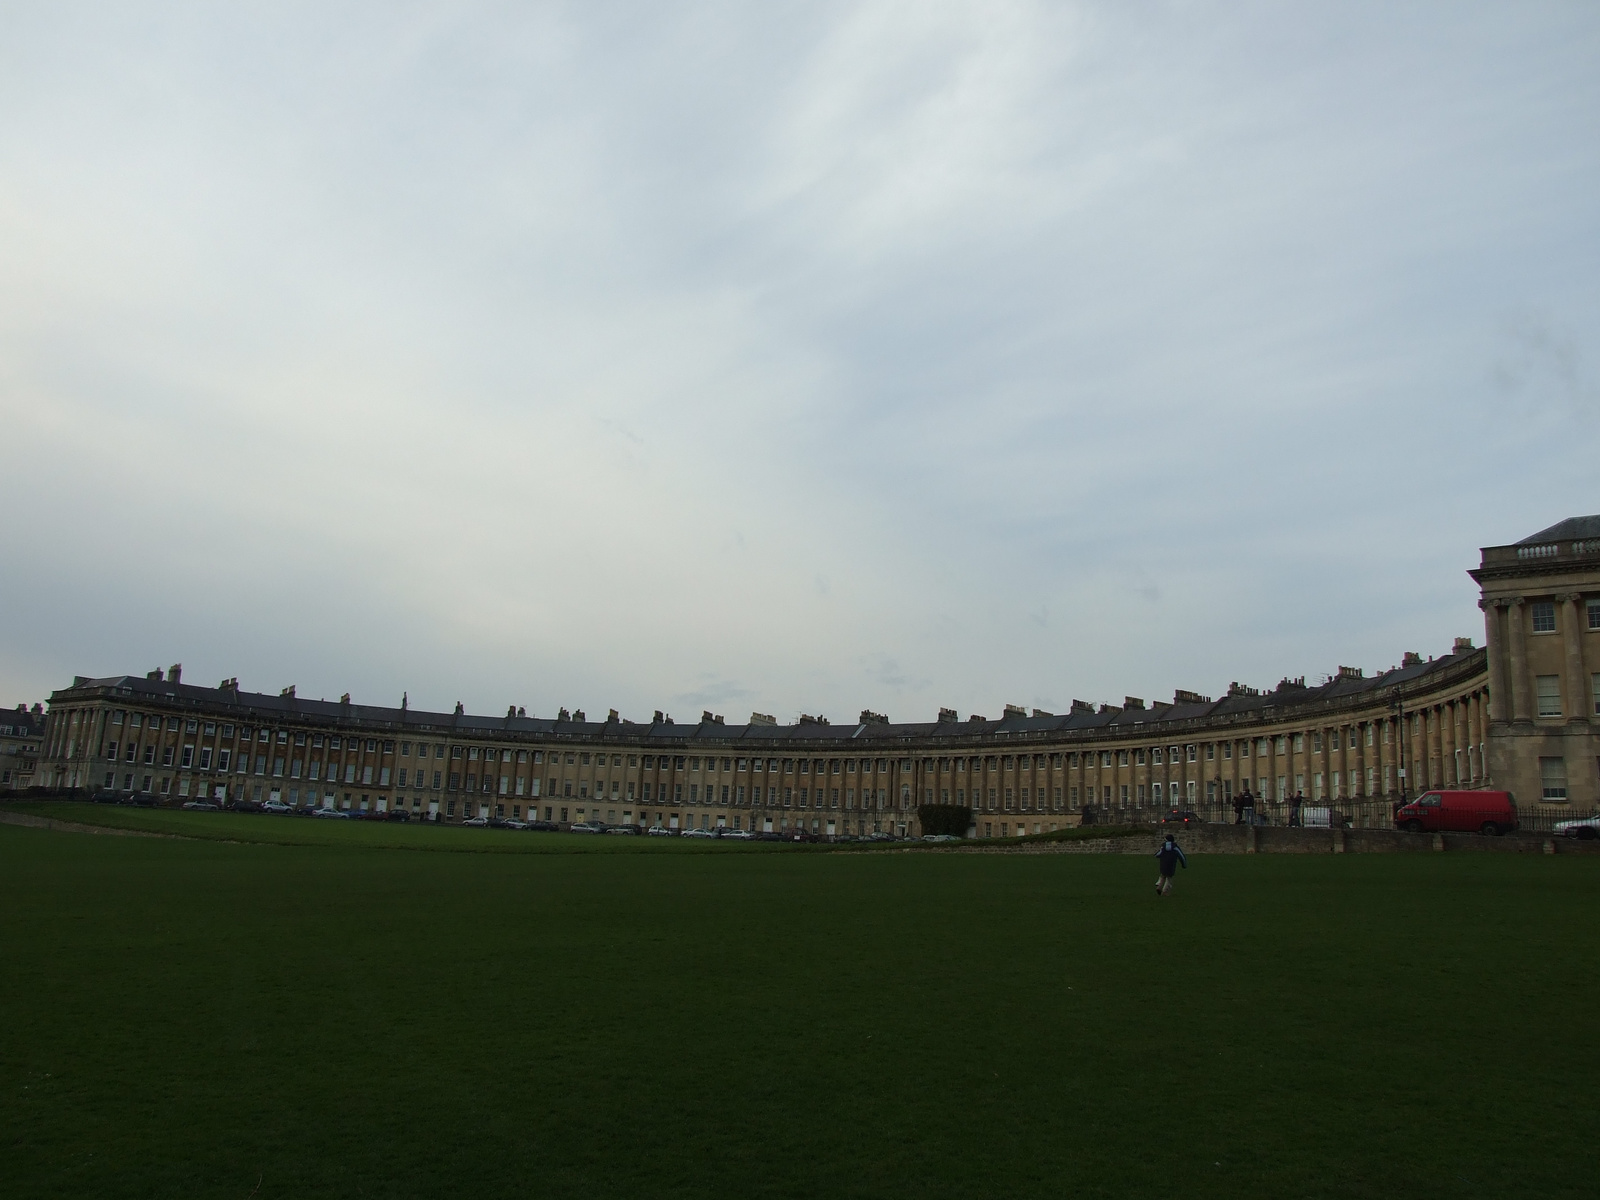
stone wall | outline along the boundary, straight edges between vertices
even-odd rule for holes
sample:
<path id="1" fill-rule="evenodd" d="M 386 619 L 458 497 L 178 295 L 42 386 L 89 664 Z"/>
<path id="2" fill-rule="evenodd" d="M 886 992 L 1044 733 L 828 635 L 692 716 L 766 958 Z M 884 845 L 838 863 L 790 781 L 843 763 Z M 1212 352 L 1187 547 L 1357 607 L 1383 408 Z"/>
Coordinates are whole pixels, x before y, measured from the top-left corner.
<path id="1" fill-rule="evenodd" d="M 1197 825 L 1174 832 L 1186 854 L 1236 854 L 1259 853 L 1292 854 L 1482 852 L 1545 854 L 1600 854 L 1600 840 L 1578 840 L 1541 834 L 1513 834 L 1495 837 L 1464 833 L 1418 834 L 1388 830 L 1340 830 L 1232 825 Z M 1024 842 L 1001 845 L 973 844 L 960 852 L 1030 854 L 1053 853 L 1153 855 L 1166 834 L 1142 829 L 1139 833 L 1077 840 Z"/>

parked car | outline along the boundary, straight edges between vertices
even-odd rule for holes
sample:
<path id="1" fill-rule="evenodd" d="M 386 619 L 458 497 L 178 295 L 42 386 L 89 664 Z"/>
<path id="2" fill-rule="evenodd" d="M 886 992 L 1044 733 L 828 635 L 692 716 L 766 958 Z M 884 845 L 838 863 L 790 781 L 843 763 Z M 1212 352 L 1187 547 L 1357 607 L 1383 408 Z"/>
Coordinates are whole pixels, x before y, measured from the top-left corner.
<path id="1" fill-rule="evenodd" d="M 1566 837 L 1581 839 L 1593 839 L 1600 836 L 1600 814 L 1590 817 L 1559 822 L 1553 826 L 1553 832 Z"/>
<path id="2" fill-rule="evenodd" d="M 1193 811 L 1173 809 L 1161 818 L 1161 824 L 1171 824 L 1194 825 L 1202 823 L 1200 816 Z"/>
<path id="3" fill-rule="evenodd" d="M 181 805 L 182 809 L 201 811 L 221 811 L 221 806 L 215 802 L 203 800 L 191 800 Z"/>
<path id="4" fill-rule="evenodd" d="M 599 822 L 573 822 L 569 827 L 569 832 L 587 834 L 599 834 L 605 832 L 605 826 Z"/>
<path id="5" fill-rule="evenodd" d="M 755 836 L 753 831 L 741 829 L 723 829 L 720 834 L 721 837 L 736 840 L 754 840 Z"/>
<path id="6" fill-rule="evenodd" d="M 286 814 L 294 811 L 290 806 L 279 801 L 269 801 L 261 805 L 260 811 L 264 813 L 279 814 Z"/>
<path id="7" fill-rule="evenodd" d="M 160 803 L 156 797 L 152 795 L 143 793 L 131 797 L 131 803 L 135 806 L 145 808 L 152 808 L 159 807 Z"/>
<path id="8" fill-rule="evenodd" d="M 522 831 L 529 828 L 529 824 L 519 819 L 509 819 L 504 822 L 504 827 L 513 830 Z"/>
<path id="9" fill-rule="evenodd" d="M 962 840 L 955 835 L 941 834 L 929 834 L 922 837 L 923 842 L 938 843 L 947 843 Z"/>
<path id="10" fill-rule="evenodd" d="M 1516 830 L 1519 824 L 1514 798 L 1510 792 L 1481 790 L 1428 791 L 1397 810 L 1393 818 L 1396 828 L 1413 832 L 1479 832 L 1493 836 Z"/>
<path id="11" fill-rule="evenodd" d="M 237 800 L 230 803 L 227 807 L 233 811 L 239 812 L 254 813 L 263 811 L 264 807 L 262 804 L 246 800 Z"/>
<path id="12" fill-rule="evenodd" d="M 609 835 L 637 835 L 641 832 L 637 825 L 629 824 L 620 824 L 605 827 L 604 832 Z"/>
<path id="13" fill-rule="evenodd" d="M 333 819 L 350 819 L 350 813 L 331 807 L 323 807 L 315 810 L 313 814 L 316 818 Z"/>
<path id="14" fill-rule="evenodd" d="M 463 827 L 468 827 L 485 828 L 489 826 L 489 819 L 483 816 L 465 818 L 461 823 Z"/>
<path id="15" fill-rule="evenodd" d="M 714 839 L 718 836 L 716 832 L 708 828 L 690 828 L 683 831 L 681 836 L 688 838 L 705 839 Z"/>
<path id="16" fill-rule="evenodd" d="M 408 822 L 412 819 L 412 815 L 410 811 L 403 808 L 395 808 L 389 810 L 383 815 L 388 821 L 395 822 Z"/>
<path id="17" fill-rule="evenodd" d="M 678 831 L 670 829 L 660 825 L 649 827 L 646 831 L 647 836 L 667 837 L 678 836 Z"/>
<path id="18" fill-rule="evenodd" d="M 531 821 L 526 824 L 525 828 L 530 831 L 549 832 L 554 832 L 559 831 L 559 825 L 553 821 L 539 819 Z"/>

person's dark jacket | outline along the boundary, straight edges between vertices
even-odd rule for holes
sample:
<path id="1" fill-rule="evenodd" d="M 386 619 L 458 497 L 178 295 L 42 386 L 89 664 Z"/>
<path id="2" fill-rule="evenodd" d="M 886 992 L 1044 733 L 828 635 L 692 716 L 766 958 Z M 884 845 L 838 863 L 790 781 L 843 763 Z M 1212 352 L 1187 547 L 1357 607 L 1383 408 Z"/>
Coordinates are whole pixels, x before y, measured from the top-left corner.
<path id="1" fill-rule="evenodd" d="M 1187 864 L 1185 855 L 1175 841 L 1168 840 L 1162 843 L 1156 854 L 1159 861 L 1159 869 L 1161 874 L 1170 876 L 1175 873 L 1176 868 L 1180 865 L 1186 868 Z"/>

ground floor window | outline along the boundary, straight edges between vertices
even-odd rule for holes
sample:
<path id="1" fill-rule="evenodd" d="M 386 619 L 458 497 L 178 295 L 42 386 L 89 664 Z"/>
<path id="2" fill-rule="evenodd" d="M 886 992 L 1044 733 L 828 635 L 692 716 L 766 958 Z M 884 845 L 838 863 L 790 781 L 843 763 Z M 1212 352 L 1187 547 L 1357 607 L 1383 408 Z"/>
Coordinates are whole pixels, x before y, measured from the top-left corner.
<path id="1" fill-rule="evenodd" d="M 1547 800 L 1565 801 L 1568 797 L 1567 776 L 1564 759 L 1560 757 L 1541 757 L 1539 761 L 1542 787 L 1542 797 Z"/>

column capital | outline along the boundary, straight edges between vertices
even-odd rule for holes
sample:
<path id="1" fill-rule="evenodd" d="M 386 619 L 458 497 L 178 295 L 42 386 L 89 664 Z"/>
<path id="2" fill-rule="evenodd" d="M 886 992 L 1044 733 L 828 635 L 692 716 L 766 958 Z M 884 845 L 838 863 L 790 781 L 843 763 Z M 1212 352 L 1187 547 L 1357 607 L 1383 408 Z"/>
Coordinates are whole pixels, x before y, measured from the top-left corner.
<path id="1" fill-rule="evenodd" d="M 1580 593 L 1562 593 L 1554 596 L 1555 601 L 1565 604 L 1575 604 L 1583 598 Z"/>

